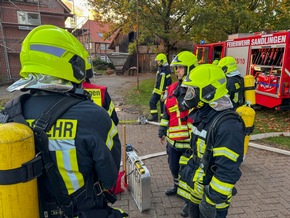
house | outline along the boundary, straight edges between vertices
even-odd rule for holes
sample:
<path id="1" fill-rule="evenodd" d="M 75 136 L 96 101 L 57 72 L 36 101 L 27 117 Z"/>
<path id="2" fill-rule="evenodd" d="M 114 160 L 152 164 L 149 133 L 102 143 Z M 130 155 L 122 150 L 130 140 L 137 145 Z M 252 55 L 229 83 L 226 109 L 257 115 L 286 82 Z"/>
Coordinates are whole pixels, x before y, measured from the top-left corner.
<path id="1" fill-rule="evenodd" d="M 157 66 L 155 60 L 156 54 L 163 48 L 158 40 L 157 38 L 153 43 L 151 42 L 151 46 L 149 46 L 145 44 L 139 44 L 138 49 L 138 63 L 139 71 L 140 73 L 145 72 L 156 72 L 157 68 Z M 112 42 L 109 47 L 111 49 L 115 52 L 124 53 L 128 52 L 128 48 L 130 43 L 133 43 L 136 39 L 136 32 L 130 32 L 129 34 L 125 34 L 120 31 L 113 37 Z M 130 55 L 124 65 L 123 70 L 124 71 L 137 66 L 137 57 L 136 52 L 134 55 Z"/>
<path id="2" fill-rule="evenodd" d="M 34 27 L 45 24 L 52 24 L 64 28 L 65 20 L 69 17 L 73 16 L 69 8 L 59 0 L 0 0 L 0 83 L 12 82 L 19 79 L 19 72 L 21 68 L 19 58 L 21 48 L 21 44 L 23 40 Z"/>
<path id="3" fill-rule="evenodd" d="M 157 54 L 164 51 L 163 43 L 162 43 L 161 39 L 156 36 L 154 39 L 146 39 L 145 42 L 138 44 L 138 54 L 130 55 L 128 59 L 124 65 L 123 70 L 124 71 L 137 66 L 137 56 L 138 58 L 138 67 L 140 73 L 145 72 L 156 72 L 157 68 L 157 64 L 156 63 L 155 58 Z M 136 39 L 136 32 L 130 32 L 129 34 L 125 34 L 120 31 L 115 35 L 109 48 L 115 52 L 120 53 L 128 52 L 129 43 L 133 43 Z M 191 50 L 192 46 L 192 42 L 186 42 L 181 40 L 174 44 L 176 45 L 171 49 L 168 59 L 169 63 L 175 56 L 179 51 L 186 50 Z"/>
<path id="4" fill-rule="evenodd" d="M 106 39 L 105 34 L 109 32 L 109 24 L 104 23 L 93 20 L 87 20 L 83 26 L 79 29 L 72 33 L 82 42 L 82 43 L 89 53 L 92 59 L 94 59 L 98 58 L 104 61 L 109 62 L 111 61 L 108 57 L 108 56 L 112 51 L 112 50 L 108 48 L 112 41 L 112 39 L 116 33 L 114 33 L 111 37 L 107 38 Z"/>

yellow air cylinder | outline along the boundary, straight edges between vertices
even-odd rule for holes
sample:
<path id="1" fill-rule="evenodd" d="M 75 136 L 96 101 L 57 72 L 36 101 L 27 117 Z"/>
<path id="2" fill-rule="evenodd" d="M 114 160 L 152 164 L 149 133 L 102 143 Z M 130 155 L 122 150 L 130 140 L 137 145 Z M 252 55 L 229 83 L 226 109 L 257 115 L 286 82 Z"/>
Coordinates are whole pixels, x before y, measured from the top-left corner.
<path id="1" fill-rule="evenodd" d="M 244 122 L 246 129 L 248 129 L 252 128 L 254 126 L 255 114 L 256 114 L 254 109 L 248 106 L 244 105 L 237 108 L 236 111 L 242 118 Z M 247 131 L 247 135 L 245 136 L 244 143 L 244 156 L 245 158 L 248 149 L 249 139 L 250 141 L 250 136 L 251 132 Z"/>
<path id="2" fill-rule="evenodd" d="M 256 104 L 255 89 L 255 79 L 253 75 L 246 75 L 244 78 L 244 90 L 245 102 L 249 105 L 254 105 Z"/>
<path id="3" fill-rule="evenodd" d="M 23 124 L 15 123 L 7 123 L 0 126 L 0 170 L 7 170 L 21 167 L 22 164 L 29 161 L 34 158 L 35 154 L 35 150 L 33 132 L 29 127 Z M 37 189 L 37 179 L 34 179 L 27 182 L 9 185 L 0 185 L 0 218 L 39 218 L 38 194 Z"/>

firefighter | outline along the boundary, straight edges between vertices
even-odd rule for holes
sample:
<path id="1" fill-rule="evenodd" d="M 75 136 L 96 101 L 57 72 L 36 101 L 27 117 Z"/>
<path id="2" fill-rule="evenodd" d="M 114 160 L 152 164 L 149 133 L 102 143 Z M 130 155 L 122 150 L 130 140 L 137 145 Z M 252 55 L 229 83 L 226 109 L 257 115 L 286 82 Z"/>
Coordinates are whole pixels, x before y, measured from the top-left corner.
<path id="1" fill-rule="evenodd" d="M 196 56 L 192 53 L 188 51 L 183 51 L 176 56 L 171 63 L 170 67 L 171 65 L 177 69 L 175 69 L 178 81 L 175 82 L 168 87 L 167 92 L 167 97 L 165 103 L 163 114 L 160 124 L 158 135 L 160 139 L 161 144 L 165 146 L 165 138 L 167 142 L 166 145 L 166 149 L 168 156 L 168 160 L 169 168 L 173 177 L 173 187 L 167 188 L 165 194 L 169 196 L 177 194 L 177 190 L 179 167 L 179 160 L 181 156 L 186 150 L 190 149 L 190 130 L 191 132 L 190 123 L 188 120 L 188 114 L 189 110 L 186 108 L 181 108 L 186 90 L 184 87 L 181 87 L 182 80 L 197 64 L 197 60 Z M 186 203 L 181 213 L 181 215 L 185 217 L 188 216 L 188 204 Z"/>
<path id="2" fill-rule="evenodd" d="M 21 69 L 20 73 L 21 79 L 10 86 L 7 90 L 12 91 L 18 90 L 25 91 L 30 90 L 30 96 L 22 102 L 22 114 L 26 121 L 31 123 L 45 111 L 61 99 L 68 97 L 83 99 L 80 103 L 75 104 L 65 112 L 48 133 L 48 150 L 55 167 L 51 169 L 55 172 L 54 185 L 50 183 L 49 173 L 38 177 L 38 183 L 41 208 L 40 217 L 80 217 L 123 217 L 120 211 L 109 207 L 107 203 L 109 198 L 104 195 L 104 190 L 110 190 L 117 182 L 121 156 L 121 145 L 116 127 L 110 118 L 106 110 L 89 100 L 81 85 L 86 76 L 84 49 L 76 45 L 77 39 L 63 29 L 52 25 L 42 25 L 33 29 L 23 41 L 20 55 Z M 62 191 L 54 193 L 55 185 Z M 65 202 L 59 202 L 58 199 L 65 199 Z M 58 208 L 66 208 L 66 211 L 62 211 Z"/>
<path id="3" fill-rule="evenodd" d="M 243 160 L 243 154 L 244 140 L 245 136 L 242 122 L 237 119 L 227 119 L 220 123 L 216 128 L 213 136 L 208 140 L 206 145 L 207 134 L 215 117 L 227 110 L 233 111 L 232 103 L 227 95 L 226 82 L 226 77 L 220 67 L 210 64 L 205 64 L 196 67 L 190 72 L 184 80 L 182 85 L 187 88 L 183 104 L 190 109 L 194 108 L 195 113 L 189 117 L 193 119 L 192 128 L 192 132 L 191 145 L 193 150 L 193 154 L 181 172 L 178 187 L 178 195 L 190 201 L 189 209 L 190 217 L 211 218 L 223 218 L 227 216 L 228 210 L 232 197 L 236 191 L 234 187 L 241 176 L 240 166 Z M 212 144 L 214 147 L 207 147 Z"/>
<path id="4" fill-rule="evenodd" d="M 236 61 L 233 57 L 229 56 L 225 56 L 225 57 L 221 59 L 218 63 L 218 65 L 223 71 L 226 75 L 227 79 L 227 83 L 228 95 L 229 95 L 235 109 L 236 108 L 244 104 L 244 82 L 243 78 L 238 70 L 237 66 Z"/>
<path id="5" fill-rule="evenodd" d="M 170 67 L 169 66 L 166 55 L 162 53 L 161 53 L 156 56 L 155 61 L 157 61 L 158 67 L 158 69 L 156 75 L 156 80 L 154 88 L 152 92 L 152 95 L 149 102 L 150 108 L 150 112 L 152 116 L 152 117 L 147 120 L 149 121 L 153 121 L 158 122 L 158 115 L 157 104 L 159 101 L 160 105 L 160 109 L 161 117 L 163 111 L 164 103 L 162 97 L 167 87 L 172 83 Z"/>
<path id="6" fill-rule="evenodd" d="M 93 76 L 93 72 L 91 63 L 89 59 L 90 58 L 87 58 L 86 65 L 86 79 L 82 84 L 84 89 L 90 93 L 92 99 L 97 105 L 101 106 L 108 111 L 109 114 L 111 118 L 116 126 L 118 125 L 119 121 L 114 105 L 109 94 L 106 86 L 102 86 L 90 83 L 90 78 L 94 77 Z M 87 55 L 88 57 L 88 53 L 86 51 Z"/>

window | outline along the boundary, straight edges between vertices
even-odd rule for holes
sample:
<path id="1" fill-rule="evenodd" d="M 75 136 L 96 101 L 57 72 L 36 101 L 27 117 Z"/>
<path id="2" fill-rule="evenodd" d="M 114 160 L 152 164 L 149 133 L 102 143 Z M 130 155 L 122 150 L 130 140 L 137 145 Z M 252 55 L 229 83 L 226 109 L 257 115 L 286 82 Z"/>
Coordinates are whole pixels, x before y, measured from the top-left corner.
<path id="1" fill-rule="evenodd" d="M 109 50 L 109 45 L 111 44 L 106 44 L 106 50 Z"/>
<path id="2" fill-rule="evenodd" d="M 34 25 L 32 26 L 19 26 L 19 29 L 30 30 L 34 28 L 34 26 L 37 26 L 41 24 L 40 18 L 40 14 L 39 13 L 27 12 L 21 11 L 17 11 L 18 23 L 18 24 L 25 25 Z"/>
<path id="3" fill-rule="evenodd" d="M 103 33 L 99 32 L 98 33 L 99 37 L 103 37 Z"/>
<path id="4" fill-rule="evenodd" d="M 101 43 L 100 46 L 100 50 L 106 50 L 105 44 L 103 43 Z"/>
<path id="5" fill-rule="evenodd" d="M 106 56 L 100 56 L 100 58 L 102 61 L 106 61 Z"/>

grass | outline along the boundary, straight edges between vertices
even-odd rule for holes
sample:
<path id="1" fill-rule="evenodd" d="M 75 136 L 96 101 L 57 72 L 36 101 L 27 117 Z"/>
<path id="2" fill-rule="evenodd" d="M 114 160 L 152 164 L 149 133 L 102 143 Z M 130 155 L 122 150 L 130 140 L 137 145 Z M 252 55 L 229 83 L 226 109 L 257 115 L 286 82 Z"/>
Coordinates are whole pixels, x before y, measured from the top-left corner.
<path id="1" fill-rule="evenodd" d="M 274 132 L 290 132 L 290 111 L 277 111 L 273 109 L 264 108 L 256 111 L 255 124 L 255 128 L 253 134 L 265 133 Z M 125 94 L 126 96 L 125 98 L 126 104 L 133 105 L 140 109 L 140 111 L 144 111 L 149 115 L 149 101 L 155 82 L 155 78 L 151 78 L 153 79 L 148 79 L 141 81 L 139 87 L 138 91 L 136 87 L 131 89 Z M 254 141 L 256 142 L 290 150 L 290 137 L 278 136 L 280 137 L 272 137 Z"/>

